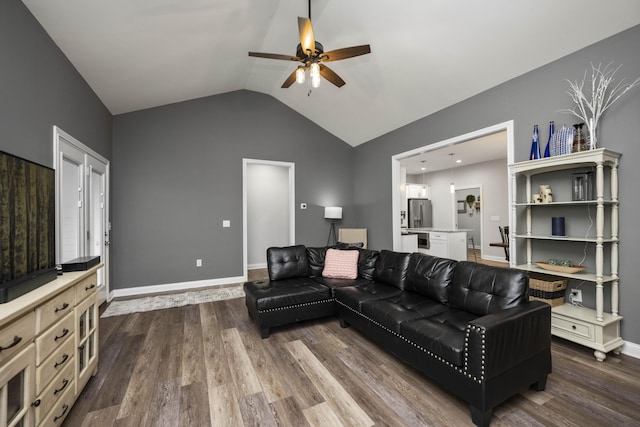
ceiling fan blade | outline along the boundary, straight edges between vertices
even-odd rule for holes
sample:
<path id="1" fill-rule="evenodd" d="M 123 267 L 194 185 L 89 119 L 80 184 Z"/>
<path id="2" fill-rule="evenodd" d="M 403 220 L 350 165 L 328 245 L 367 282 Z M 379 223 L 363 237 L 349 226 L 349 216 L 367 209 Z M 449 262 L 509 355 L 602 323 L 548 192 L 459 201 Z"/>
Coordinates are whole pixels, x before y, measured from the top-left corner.
<path id="1" fill-rule="evenodd" d="M 267 53 L 253 52 L 249 52 L 248 55 L 254 57 L 258 57 L 270 59 L 282 60 L 297 61 L 301 61 L 301 59 L 297 57 L 288 55 L 276 54 Z"/>
<path id="2" fill-rule="evenodd" d="M 346 84 L 344 80 L 338 76 L 335 72 L 328 67 L 322 64 L 320 64 L 320 75 L 327 80 L 338 87 L 341 87 Z"/>
<path id="3" fill-rule="evenodd" d="M 371 52 L 370 45 L 362 45 L 339 49 L 323 53 L 320 57 L 321 61 L 328 62 L 340 60 L 358 56 L 368 54 Z"/>
<path id="4" fill-rule="evenodd" d="M 298 21 L 300 40 L 303 52 L 307 53 L 309 50 L 312 54 L 315 50 L 315 40 L 312 27 L 311 22 L 309 18 L 298 17 Z"/>
<path id="5" fill-rule="evenodd" d="M 296 73 L 297 69 L 296 69 L 289 75 L 282 85 L 281 88 L 289 88 L 296 80 Z"/>

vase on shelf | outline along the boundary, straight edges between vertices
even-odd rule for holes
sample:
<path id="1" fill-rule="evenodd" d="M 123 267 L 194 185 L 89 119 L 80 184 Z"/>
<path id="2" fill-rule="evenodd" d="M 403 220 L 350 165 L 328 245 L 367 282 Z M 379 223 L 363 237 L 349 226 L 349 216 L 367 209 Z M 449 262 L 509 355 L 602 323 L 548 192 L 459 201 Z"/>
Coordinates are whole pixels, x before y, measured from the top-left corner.
<path id="1" fill-rule="evenodd" d="M 550 147 L 555 132 L 554 125 L 554 121 L 550 121 L 549 128 L 549 133 L 548 140 L 544 153 L 544 157 L 547 158 L 551 156 L 550 153 Z"/>
<path id="2" fill-rule="evenodd" d="M 572 152 L 578 152 L 585 151 L 587 148 L 582 128 L 584 125 L 584 123 L 580 123 L 572 125 L 575 129 L 575 130 L 572 148 Z"/>
<path id="3" fill-rule="evenodd" d="M 538 138 L 538 125 L 534 125 L 534 128 L 532 140 L 530 156 L 530 160 L 540 159 L 540 148 Z"/>
<path id="4" fill-rule="evenodd" d="M 589 121 L 588 125 L 589 137 L 589 142 L 588 147 L 591 151 L 597 148 L 597 121 L 592 118 Z"/>

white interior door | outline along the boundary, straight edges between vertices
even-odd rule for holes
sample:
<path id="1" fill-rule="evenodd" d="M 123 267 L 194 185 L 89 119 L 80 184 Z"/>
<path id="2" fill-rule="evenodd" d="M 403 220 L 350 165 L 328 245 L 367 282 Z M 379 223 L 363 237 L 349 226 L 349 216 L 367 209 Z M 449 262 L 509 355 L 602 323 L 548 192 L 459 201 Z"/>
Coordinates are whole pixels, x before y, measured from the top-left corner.
<path id="1" fill-rule="evenodd" d="M 106 261 L 108 254 L 108 228 L 106 220 L 107 216 L 106 212 L 107 178 L 108 165 L 101 161 L 89 155 L 86 155 L 86 164 L 88 165 L 87 182 L 87 198 L 86 219 L 87 228 L 86 237 L 86 254 L 89 256 L 99 256 L 102 263 L 106 265 Z M 99 304 L 107 300 L 106 276 L 107 272 L 104 267 L 97 271 L 98 291 L 98 300 Z"/>
<path id="2" fill-rule="evenodd" d="M 58 177 L 58 211 L 57 230 L 56 234 L 58 242 L 56 254 L 58 264 L 64 263 L 79 257 L 84 254 L 84 214 L 84 153 L 61 140 L 61 149 L 58 154 L 59 166 L 56 170 Z"/>
<path id="3" fill-rule="evenodd" d="M 56 224 L 57 254 L 57 262 L 62 263 L 84 256 L 99 256 L 103 267 L 98 270 L 98 300 L 100 304 L 108 299 L 109 293 L 109 203 L 109 161 L 58 128 L 54 126 L 54 144 L 57 196 Z"/>

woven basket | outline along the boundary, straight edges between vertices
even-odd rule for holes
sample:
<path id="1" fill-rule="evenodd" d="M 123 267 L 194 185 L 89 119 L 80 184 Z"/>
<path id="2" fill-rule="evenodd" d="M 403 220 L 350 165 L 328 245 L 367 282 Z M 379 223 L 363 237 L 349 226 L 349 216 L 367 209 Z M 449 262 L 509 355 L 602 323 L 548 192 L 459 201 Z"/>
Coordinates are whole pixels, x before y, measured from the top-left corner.
<path id="1" fill-rule="evenodd" d="M 564 304 L 565 291 L 567 286 L 568 281 L 560 279 L 556 280 L 538 277 L 530 277 L 529 284 L 529 300 L 538 300 L 549 304 L 554 307 Z"/>

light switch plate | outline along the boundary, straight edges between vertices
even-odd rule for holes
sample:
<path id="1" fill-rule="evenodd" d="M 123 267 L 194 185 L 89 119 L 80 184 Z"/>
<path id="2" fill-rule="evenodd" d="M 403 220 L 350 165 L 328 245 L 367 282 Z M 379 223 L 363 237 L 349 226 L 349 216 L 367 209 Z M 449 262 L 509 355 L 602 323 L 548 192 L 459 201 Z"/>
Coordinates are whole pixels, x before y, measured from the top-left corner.
<path id="1" fill-rule="evenodd" d="M 230 220 L 223 220 L 223 227 L 225 228 L 229 228 L 230 226 Z"/>

